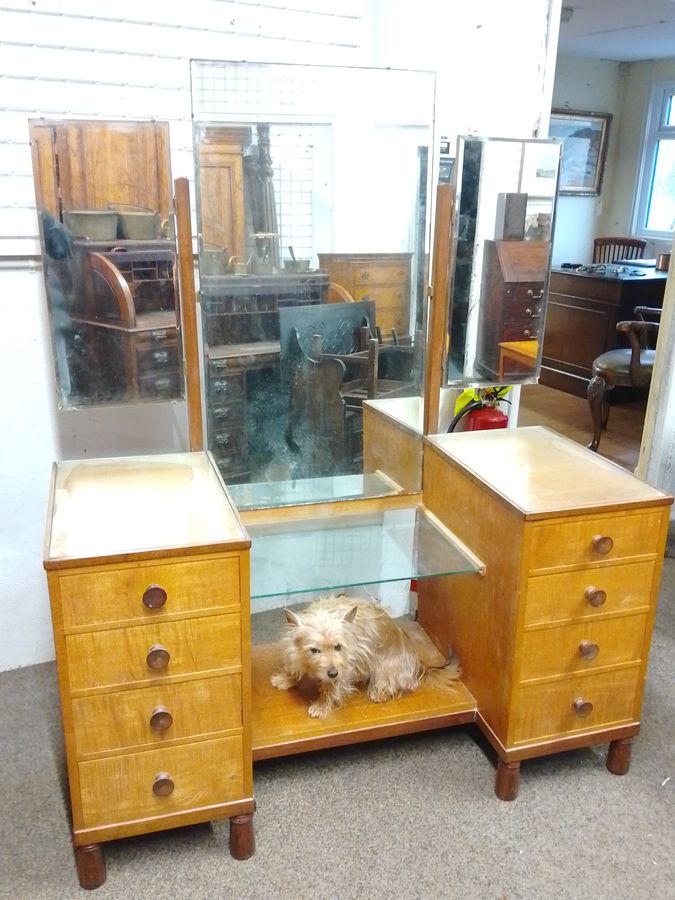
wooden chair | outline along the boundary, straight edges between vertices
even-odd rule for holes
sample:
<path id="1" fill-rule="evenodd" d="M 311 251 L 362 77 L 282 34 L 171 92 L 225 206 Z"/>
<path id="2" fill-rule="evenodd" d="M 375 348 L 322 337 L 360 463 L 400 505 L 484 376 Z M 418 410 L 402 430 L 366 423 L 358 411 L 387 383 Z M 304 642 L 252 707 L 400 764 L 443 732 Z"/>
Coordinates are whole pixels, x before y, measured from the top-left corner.
<path id="1" fill-rule="evenodd" d="M 642 259 L 647 241 L 639 239 L 626 237 L 603 237 L 594 239 L 593 258 L 593 264 L 612 263 L 621 260 Z"/>
<path id="2" fill-rule="evenodd" d="M 627 335 L 629 347 L 615 349 L 604 353 L 594 360 L 592 367 L 593 377 L 589 383 L 587 394 L 593 426 L 593 436 L 588 448 L 596 452 L 599 445 L 602 429 L 607 427 L 609 412 L 608 392 L 616 386 L 644 388 L 649 386 L 652 375 L 656 340 L 661 312 L 659 308 L 635 307 L 636 320 L 619 322 L 616 327 L 617 332 Z"/>

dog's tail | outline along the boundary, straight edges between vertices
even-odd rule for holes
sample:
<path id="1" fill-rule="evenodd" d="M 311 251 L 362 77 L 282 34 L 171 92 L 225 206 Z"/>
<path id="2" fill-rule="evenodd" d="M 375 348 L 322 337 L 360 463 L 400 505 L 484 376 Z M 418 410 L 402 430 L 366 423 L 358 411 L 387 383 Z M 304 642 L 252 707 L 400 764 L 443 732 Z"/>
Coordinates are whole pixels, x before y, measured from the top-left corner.
<path id="1" fill-rule="evenodd" d="M 432 687 L 441 691 L 450 692 L 454 689 L 458 681 L 461 677 L 462 672 L 460 664 L 458 660 L 451 651 L 447 660 L 442 666 L 426 666 L 425 669 L 424 681 Z"/>

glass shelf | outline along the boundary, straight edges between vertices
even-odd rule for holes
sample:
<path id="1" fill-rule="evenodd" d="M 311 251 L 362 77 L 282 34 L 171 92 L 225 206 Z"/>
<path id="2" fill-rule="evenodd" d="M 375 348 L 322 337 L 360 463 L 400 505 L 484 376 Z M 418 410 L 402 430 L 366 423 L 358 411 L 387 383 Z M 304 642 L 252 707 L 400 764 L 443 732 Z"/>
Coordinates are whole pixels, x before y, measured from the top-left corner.
<path id="1" fill-rule="evenodd" d="M 269 597 L 368 584 L 420 579 L 437 575 L 479 572 L 482 565 L 445 531 L 419 506 L 364 514 L 323 517 L 268 524 L 251 524 L 246 527 L 252 539 L 251 556 L 251 599 Z"/>
<path id="2" fill-rule="evenodd" d="M 292 480 L 275 482 L 264 482 L 228 485 L 228 492 L 237 509 L 241 511 L 255 509 L 322 502 L 326 501 L 381 497 L 402 492 L 391 480 L 375 473 Z"/>

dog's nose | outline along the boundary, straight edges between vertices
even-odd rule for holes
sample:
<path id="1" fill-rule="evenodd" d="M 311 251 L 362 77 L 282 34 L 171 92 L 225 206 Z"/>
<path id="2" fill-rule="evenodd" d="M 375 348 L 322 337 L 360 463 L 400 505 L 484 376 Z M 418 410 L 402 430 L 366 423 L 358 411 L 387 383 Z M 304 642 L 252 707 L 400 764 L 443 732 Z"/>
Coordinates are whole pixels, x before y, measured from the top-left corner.
<path id="1" fill-rule="evenodd" d="M 333 679 L 337 677 L 338 673 L 337 669 L 333 668 L 331 668 L 327 670 L 327 674 L 329 678 Z"/>

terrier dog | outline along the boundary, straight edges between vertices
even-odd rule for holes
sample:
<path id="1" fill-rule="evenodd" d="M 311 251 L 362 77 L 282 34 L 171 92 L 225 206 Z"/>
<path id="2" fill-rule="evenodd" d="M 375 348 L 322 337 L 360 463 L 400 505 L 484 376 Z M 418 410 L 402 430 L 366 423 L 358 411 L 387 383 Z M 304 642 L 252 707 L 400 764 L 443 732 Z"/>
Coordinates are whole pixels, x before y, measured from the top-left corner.
<path id="1" fill-rule="evenodd" d="M 281 643 L 282 657 L 281 671 L 272 675 L 271 682 L 276 689 L 289 690 L 307 676 L 318 686 L 318 697 L 308 708 L 309 716 L 323 719 L 340 706 L 348 696 L 364 685 L 371 702 L 384 702 L 414 691 L 424 679 L 442 690 L 450 690 L 460 676 L 460 666 L 452 657 L 442 666 L 429 666 L 423 662 L 405 630 L 380 606 L 369 601 L 341 596 L 315 601 L 299 614 L 285 609 L 287 624 Z"/>

